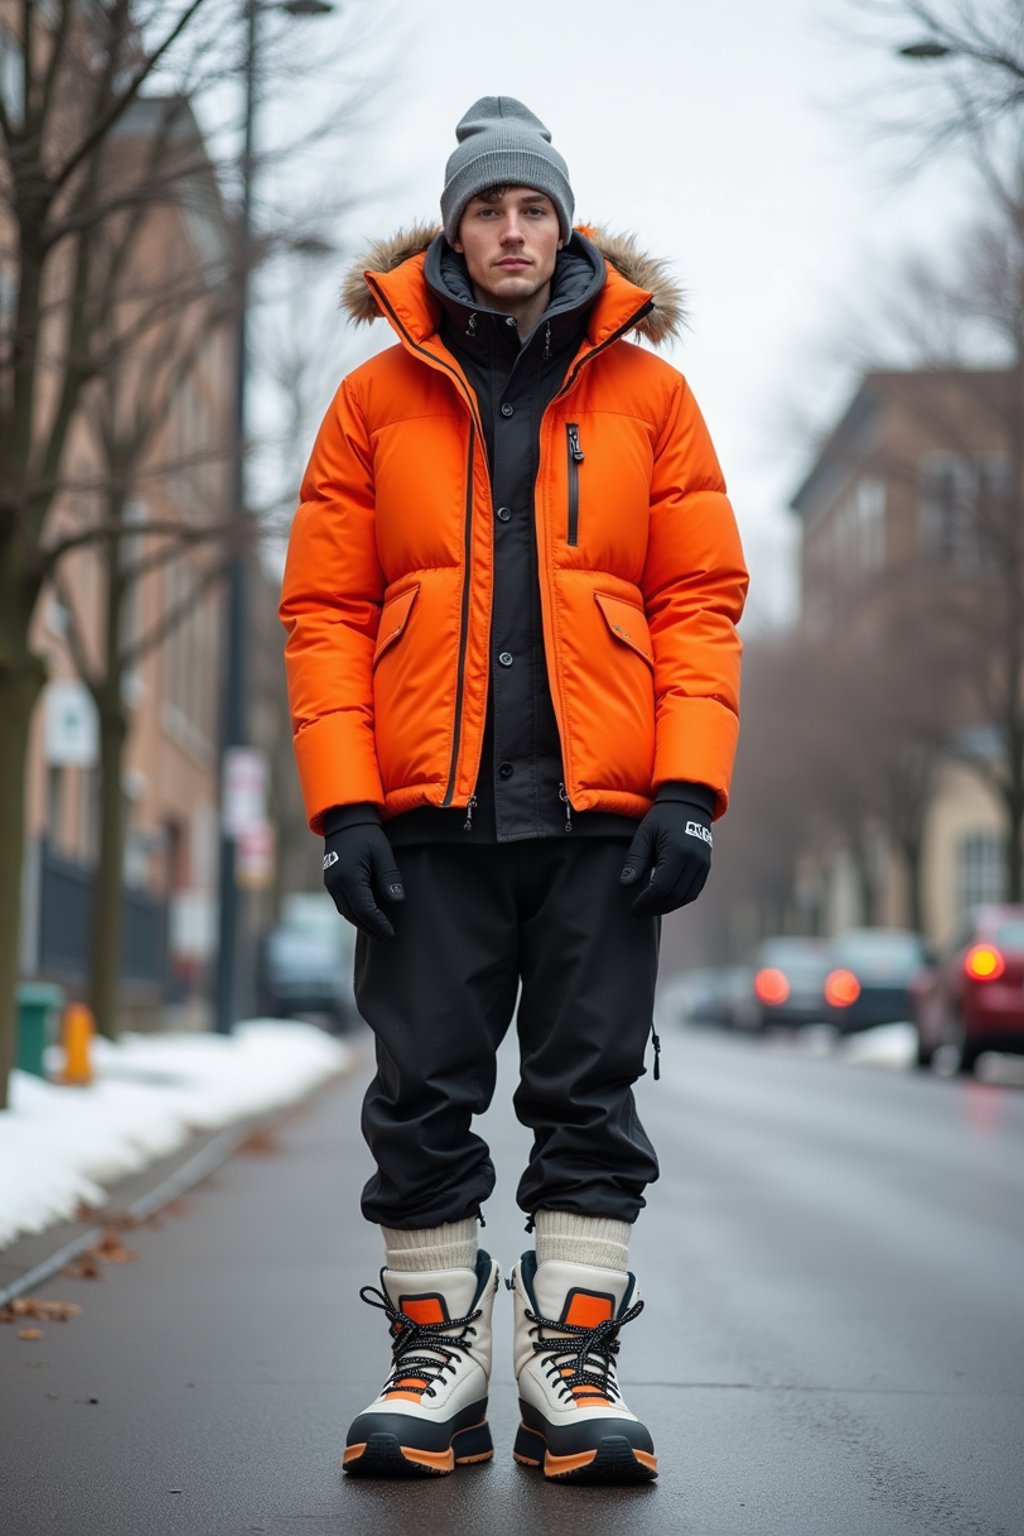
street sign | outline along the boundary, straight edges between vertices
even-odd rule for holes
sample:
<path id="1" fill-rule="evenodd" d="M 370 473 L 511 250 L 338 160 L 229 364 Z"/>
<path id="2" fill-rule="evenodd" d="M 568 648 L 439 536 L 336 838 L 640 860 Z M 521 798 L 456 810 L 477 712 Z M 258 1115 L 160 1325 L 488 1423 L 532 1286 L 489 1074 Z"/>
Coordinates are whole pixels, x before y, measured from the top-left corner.
<path id="1" fill-rule="evenodd" d="M 265 822 L 248 829 L 237 839 L 235 865 L 236 883 L 246 889 L 265 889 L 272 883 L 275 863 L 275 844 L 274 829 L 271 824 Z"/>
<path id="2" fill-rule="evenodd" d="M 71 766 L 90 767 L 97 763 L 98 753 L 97 715 L 94 701 L 85 686 L 76 680 L 50 682 L 45 691 L 45 757 L 48 764 L 55 767 Z"/>
<path id="3" fill-rule="evenodd" d="M 221 810 L 223 832 L 226 837 L 237 840 L 254 828 L 261 826 L 266 821 L 267 763 L 265 755 L 259 750 L 246 747 L 231 747 L 224 753 Z"/>

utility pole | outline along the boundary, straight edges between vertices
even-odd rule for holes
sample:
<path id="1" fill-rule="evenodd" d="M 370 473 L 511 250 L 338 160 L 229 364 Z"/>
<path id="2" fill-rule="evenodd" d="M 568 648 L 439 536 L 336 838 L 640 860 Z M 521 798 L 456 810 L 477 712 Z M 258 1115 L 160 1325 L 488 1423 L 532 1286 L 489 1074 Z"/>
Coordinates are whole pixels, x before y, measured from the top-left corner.
<path id="1" fill-rule="evenodd" d="M 251 555 L 245 540 L 241 540 L 228 570 L 221 722 L 221 821 L 219 875 L 219 922 L 215 988 L 215 1029 L 221 1033 L 230 1033 L 237 1015 L 237 964 L 240 903 L 236 874 L 236 842 L 226 831 L 224 820 L 225 801 L 224 766 L 231 750 L 248 744 L 248 659 L 247 655 L 249 602 L 247 562 Z M 296 18 L 329 15 L 336 7 L 324 0 L 262 0 L 245 0 L 246 39 L 244 132 L 241 165 L 241 192 L 239 235 L 238 317 L 236 351 L 232 508 L 236 516 L 244 515 L 247 504 L 245 479 L 246 405 L 249 354 L 248 345 L 249 269 L 251 260 L 254 165 L 254 123 L 257 91 L 258 15 L 263 8 L 280 9 Z"/>

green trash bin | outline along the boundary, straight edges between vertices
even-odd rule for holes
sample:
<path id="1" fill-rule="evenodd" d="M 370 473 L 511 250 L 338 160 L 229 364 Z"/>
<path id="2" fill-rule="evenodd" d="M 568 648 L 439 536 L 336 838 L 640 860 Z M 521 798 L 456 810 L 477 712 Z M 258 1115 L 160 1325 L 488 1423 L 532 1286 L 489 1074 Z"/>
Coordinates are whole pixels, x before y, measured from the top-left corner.
<path id="1" fill-rule="evenodd" d="M 57 1041 L 59 1015 L 64 1003 L 64 994 L 61 988 L 53 984 L 40 982 L 19 983 L 17 990 L 18 1019 L 16 1065 L 18 1069 L 45 1078 L 44 1053 L 46 1046 Z"/>

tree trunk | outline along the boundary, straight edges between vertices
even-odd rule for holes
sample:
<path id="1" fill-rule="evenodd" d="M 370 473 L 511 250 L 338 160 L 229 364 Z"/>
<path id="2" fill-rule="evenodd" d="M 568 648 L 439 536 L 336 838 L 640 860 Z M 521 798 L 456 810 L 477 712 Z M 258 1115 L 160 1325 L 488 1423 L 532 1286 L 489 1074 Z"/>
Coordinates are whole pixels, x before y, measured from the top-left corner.
<path id="1" fill-rule="evenodd" d="M 924 930 L 924 909 L 922 879 L 923 866 L 922 843 L 920 839 L 912 838 L 903 838 L 899 844 L 904 864 L 906 883 L 906 919 L 909 927 L 921 934 Z"/>
<path id="2" fill-rule="evenodd" d="M 96 699 L 99 715 L 101 805 L 100 812 L 100 846 L 93 895 L 90 971 L 91 1004 L 99 1031 L 111 1039 L 116 1039 L 119 1031 L 123 878 L 124 818 L 122 783 L 123 754 L 129 726 L 118 688 L 116 693 L 106 692 Z"/>
<path id="3" fill-rule="evenodd" d="M 862 829 L 857 827 L 850 838 L 849 845 L 855 868 L 860 903 L 860 926 L 870 927 L 874 925 L 876 920 L 876 884 L 871 856 L 867 841 Z"/>
<path id="4" fill-rule="evenodd" d="M 123 698 L 124 670 L 122 644 L 126 591 L 123 567 L 124 539 L 118 532 L 103 542 L 106 587 L 104 623 L 104 664 L 97 678 L 87 681 L 97 709 L 100 744 L 100 846 L 94 885 L 90 964 L 90 998 L 99 1031 L 112 1040 L 119 1035 L 124 845 L 123 760 L 129 725 Z M 124 517 L 124 497 L 116 492 L 107 497 L 106 516 L 112 524 Z M 112 458 L 108 468 L 115 474 L 122 466 Z"/>
<path id="5" fill-rule="evenodd" d="M 5 643 L 7 637 L 0 636 L 0 775 L 0 1110 L 8 1106 L 8 1078 L 15 1061 L 17 1017 L 16 992 L 19 975 L 24 838 L 26 757 L 30 719 L 46 678 L 42 659 L 25 651 L 13 658 Z"/>

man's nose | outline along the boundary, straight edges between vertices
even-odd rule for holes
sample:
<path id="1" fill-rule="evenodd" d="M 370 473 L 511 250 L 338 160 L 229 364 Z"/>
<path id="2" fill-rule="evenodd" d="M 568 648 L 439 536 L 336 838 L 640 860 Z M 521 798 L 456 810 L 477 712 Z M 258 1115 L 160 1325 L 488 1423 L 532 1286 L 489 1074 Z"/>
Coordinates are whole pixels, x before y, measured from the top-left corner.
<path id="1" fill-rule="evenodd" d="M 513 214 L 507 219 L 502 232 L 502 243 L 522 243 L 525 237 L 524 232 Z"/>

